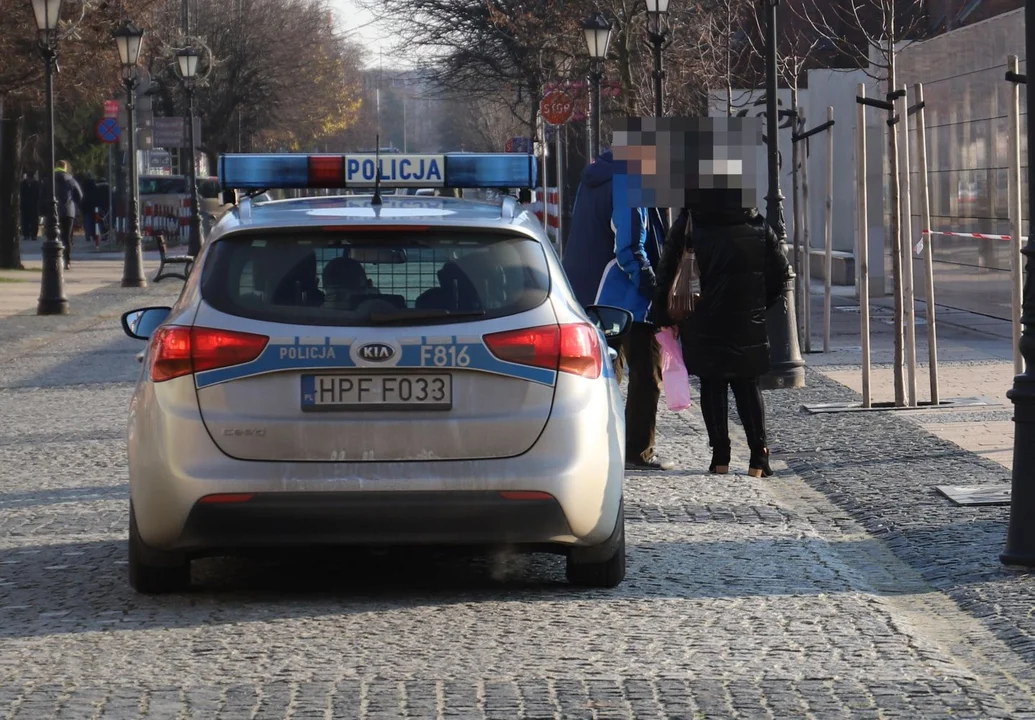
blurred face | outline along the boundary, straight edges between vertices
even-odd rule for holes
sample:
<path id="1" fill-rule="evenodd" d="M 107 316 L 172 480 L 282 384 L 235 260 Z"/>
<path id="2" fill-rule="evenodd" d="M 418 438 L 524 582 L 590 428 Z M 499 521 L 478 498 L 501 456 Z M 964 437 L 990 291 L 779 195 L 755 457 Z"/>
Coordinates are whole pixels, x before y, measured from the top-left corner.
<path id="1" fill-rule="evenodd" d="M 758 118 L 724 118 L 625 118 L 614 131 L 613 155 L 620 163 L 619 172 L 632 176 L 630 205 L 634 207 L 689 207 L 721 201 L 722 205 L 738 204 L 745 208 L 758 207 L 759 201 L 755 175 L 762 159 L 762 120 Z"/>

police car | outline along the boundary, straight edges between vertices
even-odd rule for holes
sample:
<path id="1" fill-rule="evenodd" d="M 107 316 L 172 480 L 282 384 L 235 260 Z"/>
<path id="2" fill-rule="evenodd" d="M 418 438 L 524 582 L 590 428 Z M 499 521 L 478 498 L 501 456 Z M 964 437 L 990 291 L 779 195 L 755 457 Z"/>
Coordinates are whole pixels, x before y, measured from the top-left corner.
<path id="1" fill-rule="evenodd" d="M 216 225 L 174 307 L 144 307 L 122 316 L 126 334 L 148 341 L 130 409 L 128 436 L 130 486 L 129 561 L 131 585 L 144 593 L 174 592 L 190 585 L 190 561 L 197 557 L 269 548 L 328 546 L 460 545 L 564 553 L 570 582 L 612 588 L 626 575 L 623 506 L 624 408 L 606 339 L 623 335 L 632 319 L 623 309 L 579 306 L 540 223 L 508 196 L 498 203 L 377 193 L 374 197 L 343 196 L 271 201 L 242 200 Z M 227 193 L 283 189 L 535 187 L 535 158 L 511 154 L 433 156 L 228 155 L 220 158 L 220 182 Z"/>

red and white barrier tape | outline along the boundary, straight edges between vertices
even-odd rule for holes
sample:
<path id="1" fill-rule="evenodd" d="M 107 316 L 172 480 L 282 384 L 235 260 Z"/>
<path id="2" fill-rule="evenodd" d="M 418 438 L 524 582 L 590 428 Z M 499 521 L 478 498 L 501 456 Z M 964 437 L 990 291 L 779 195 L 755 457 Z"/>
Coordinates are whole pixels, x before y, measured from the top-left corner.
<path id="1" fill-rule="evenodd" d="M 1007 235 L 976 233 L 965 233 L 946 231 L 942 231 L 922 230 L 922 234 L 927 235 L 938 235 L 956 237 L 960 237 L 991 240 L 1011 240 L 1013 236 Z M 1022 237 L 1021 240 L 1026 240 L 1028 237 Z"/>

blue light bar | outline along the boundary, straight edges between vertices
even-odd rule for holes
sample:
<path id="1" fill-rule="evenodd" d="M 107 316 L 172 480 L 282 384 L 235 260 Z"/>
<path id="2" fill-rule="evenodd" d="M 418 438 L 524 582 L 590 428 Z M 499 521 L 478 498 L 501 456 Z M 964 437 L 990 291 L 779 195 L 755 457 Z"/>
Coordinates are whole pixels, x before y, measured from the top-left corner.
<path id="1" fill-rule="evenodd" d="M 392 153 L 378 157 L 373 154 L 324 155 L 290 154 L 223 154 L 219 160 L 219 176 L 222 190 L 329 188 L 340 189 L 358 188 L 372 189 L 379 172 L 381 188 L 534 188 L 537 180 L 537 164 L 534 156 L 513 153 L 411 154 Z"/>
<path id="2" fill-rule="evenodd" d="M 301 189 L 309 187 L 308 155 L 292 154 L 240 154 L 220 156 L 218 173 L 222 190 L 242 189 Z"/>

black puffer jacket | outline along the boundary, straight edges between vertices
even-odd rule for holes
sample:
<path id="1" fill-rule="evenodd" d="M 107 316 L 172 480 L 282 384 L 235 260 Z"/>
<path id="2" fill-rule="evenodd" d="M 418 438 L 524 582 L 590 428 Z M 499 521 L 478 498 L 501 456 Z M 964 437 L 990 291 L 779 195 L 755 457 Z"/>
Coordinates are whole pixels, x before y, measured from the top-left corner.
<path id="1" fill-rule="evenodd" d="M 764 375 L 770 368 L 769 347 L 766 325 L 766 310 L 779 300 L 790 273 L 789 263 L 781 251 L 776 237 L 757 210 L 718 206 L 692 211 L 690 240 L 685 233 L 689 215 L 684 208 L 671 228 L 658 269 L 658 290 L 653 303 L 652 321 L 661 326 L 674 325 L 667 313 L 667 297 L 687 241 L 694 248 L 700 272 L 701 297 L 694 316 L 679 325 L 685 363 L 690 374 L 707 378 L 749 378 Z"/>

